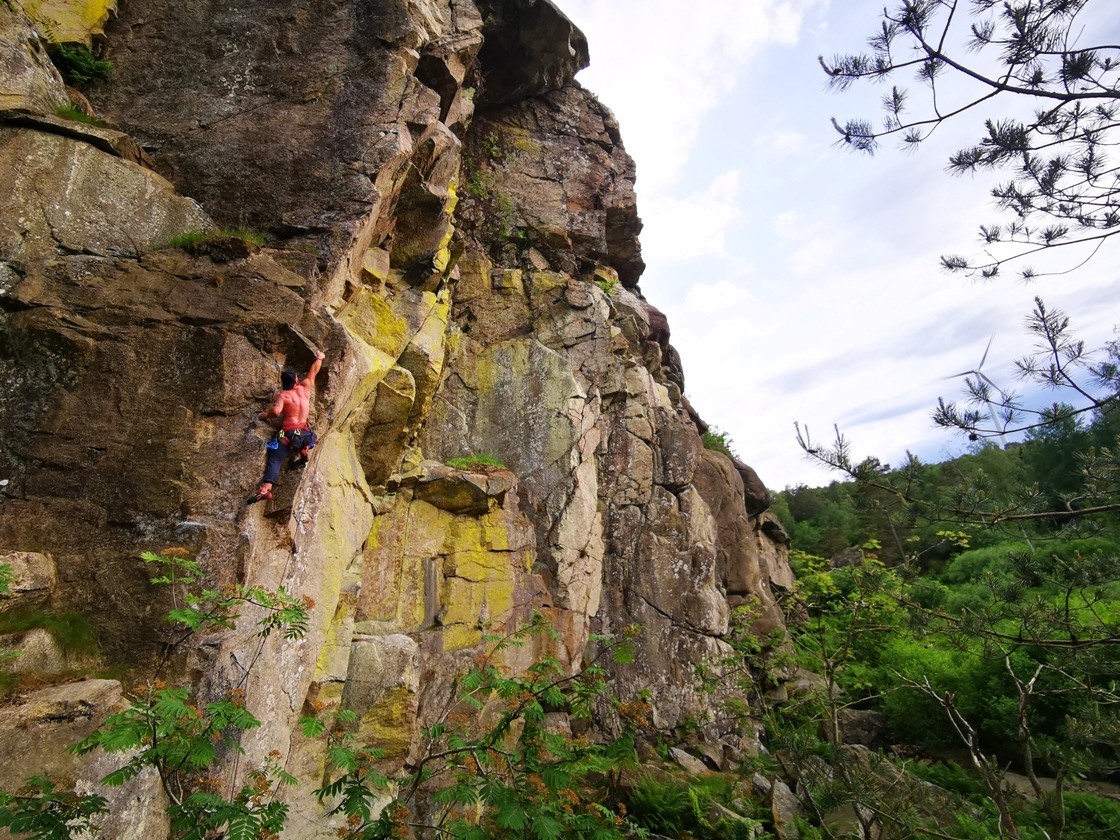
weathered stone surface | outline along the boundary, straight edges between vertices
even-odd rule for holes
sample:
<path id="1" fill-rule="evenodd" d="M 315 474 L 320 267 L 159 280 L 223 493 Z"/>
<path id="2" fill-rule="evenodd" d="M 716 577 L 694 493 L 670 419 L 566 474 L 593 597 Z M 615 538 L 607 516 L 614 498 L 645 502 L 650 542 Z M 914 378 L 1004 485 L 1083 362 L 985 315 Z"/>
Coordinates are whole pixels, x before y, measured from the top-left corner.
<path id="1" fill-rule="evenodd" d="M 528 522 L 514 504 L 514 494 L 506 492 L 502 508 L 491 504 L 484 516 L 457 515 L 417 499 L 399 498 L 395 506 L 375 519 L 364 549 L 364 578 L 355 614 L 355 631 L 367 634 L 415 633 L 428 630 L 436 650 L 456 651 L 479 642 L 483 621 L 499 626 L 512 619 L 520 605 L 527 605 L 540 590 L 540 582 L 529 573 L 532 565 L 532 532 Z"/>
<path id="2" fill-rule="evenodd" d="M 670 758 L 677 764 L 691 773 L 698 774 L 709 773 L 709 769 L 702 760 L 677 747 L 670 747 L 669 752 Z"/>
<path id="3" fill-rule="evenodd" d="M 407 756 L 417 724 L 418 697 L 420 686 L 420 652 L 417 643 L 406 635 L 394 634 L 381 637 L 357 636 L 353 637 L 349 660 L 349 669 L 342 698 L 343 706 L 358 715 L 356 736 L 364 743 L 373 744 L 386 753 L 384 760 L 398 766 Z"/>
<path id="4" fill-rule="evenodd" d="M 25 262 L 63 251 L 101 256 L 134 255 L 150 250 L 187 231 L 207 230 L 213 225 L 196 203 L 175 194 L 170 185 L 156 174 L 85 143 L 51 133 L 0 126 L 0 192 L 11 197 L 0 210 L 0 258 Z"/>
<path id="5" fill-rule="evenodd" d="M 763 587 L 758 554 L 758 547 L 743 499 L 742 481 L 732 462 L 720 453 L 705 449 L 696 476 L 697 488 L 709 506 L 716 520 L 717 534 L 717 561 L 721 583 L 725 592 L 730 595 L 753 595 L 764 599 L 768 603 L 773 602 L 768 589 Z"/>
<path id="6" fill-rule="evenodd" d="M 100 820 L 101 836 L 130 840 L 149 840 L 167 836 L 166 798 L 155 770 L 148 769 L 120 787 L 107 788 L 98 784 L 101 778 L 128 761 L 128 754 L 109 756 L 101 753 L 79 758 L 67 752 L 68 747 L 89 735 L 109 711 L 123 702 L 120 684 L 112 680 L 88 680 L 39 690 L 22 699 L 18 704 L 0 709 L 0 751 L 9 756 L 18 756 L 20 760 L 0 762 L 0 788 L 16 791 L 30 774 L 72 780 L 78 793 L 96 793 L 108 799 L 109 814 Z"/>
<path id="7" fill-rule="evenodd" d="M 4 551 L 0 554 L 0 563 L 8 566 L 12 575 L 8 593 L 0 595 L 0 613 L 32 606 L 38 605 L 48 600 L 54 589 L 57 581 L 57 571 L 53 560 L 47 555 L 36 552 Z"/>
<path id="8" fill-rule="evenodd" d="M 770 493 L 754 469 L 735 458 L 733 463 L 743 482 L 746 508 L 748 513 L 752 516 L 758 516 L 770 507 Z"/>
<path id="9" fill-rule="evenodd" d="M 885 716 L 881 713 L 872 710 L 844 709 L 839 712 L 839 723 L 843 744 L 863 746 L 872 749 L 886 749 L 889 745 L 889 733 Z"/>
<path id="10" fill-rule="evenodd" d="M 460 515 L 481 516 L 490 511 L 492 505 L 502 507 L 506 493 L 515 485 L 513 474 L 505 470 L 487 474 L 464 472 L 448 468 L 443 470 L 433 469 L 415 485 L 414 498 L 428 503 L 441 510 Z"/>
<path id="11" fill-rule="evenodd" d="M 794 575 L 789 562 L 789 538 L 777 517 L 770 511 L 761 514 L 758 519 L 759 525 L 757 533 L 760 561 L 771 584 L 778 586 L 787 591 L 792 590 L 794 585 Z"/>
<path id="12" fill-rule="evenodd" d="M 479 0 L 478 5 L 483 14 L 485 43 L 479 57 L 483 81 L 482 99 L 488 107 L 522 99 L 559 89 L 572 80 L 577 72 L 589 64 L 588 44 L 584 35 L 551 0 Z"/>
<path id="13" fill-rule="evenodd" d="M 14 127 L 24 127 L 81 141 L 110 154 L 141 165 L 147 165 L 147 158 L 129 135 L 115 130 L 57 116 L 26 114 L 0 109 L 0 121 Z"/>
<path id="14" fill-rule="evenodd" d="M 612 267 L 625 287 L 635 286 L 644 267 L 637 238 L 642 225 L 636 210 L 634 163 L 622 146 L 617 124 L 610 112 L 585 90 L 575 86 L 477 115 L 466 142 L 465 159 L 476 171 L 463 191 L 460 211 L 462 228 L 486 244 L 492 260 L 510 267 L 532 268 L 528 245 L 545 258 L 552 269 L 578 276 L 593 271 L 598 263 Z"/>
<path id="15" fill-rule="evenodd" d="M 47 55 L 45 42 L 24 12 L 17 5 L 0 4 L 0 111 L 24 111 L 39 114 L 53 114 L 56 109 L 69 104 L 70 100 L 63 80 Z"/>
<path id="16" fill-rule="evenodd" d="M 246 226 L 315 243 L 328 265 L 330 294 L 355 271 L 369 246 L 399 245 L 418 267 L 431 255 L 416 253 L 437 244 L 447 226 L 449 181 L 458 173 L 458 139 L 446 130 L 471 116 L 469 102 L 447 87 L 478 52 L 482 20 L 471 4 L 447 2 L 334 3 L 313 12 L 296 0 L 251 0 L 246 3 L 192 7 L 165 0 L 126 4 L 107 29 L 115 67 L 114 81 L 90 93 L 96 108 L 151 150 L 156 167 L 224 224 Z M 398 204 L 401 210 L 398 241 L 393 241 Z M 190 96 L 166 94 L 190 90 Z"/>
<path id="17" fill-rule="evenodd" d="M 0 636 L 0 653 L 15 656 L 5 665 L 11 672 L 19 674 L 58 674 L 68 669 L 67 659 L 63 650 L 50 632 L 44 629 L 33 629 L 25 632 Z"/>
<path id="18" fill-rule="evenodd" d="M 801 834 L 795 820 L 804 812 L 799 801 L 789 786 L 779 779 L 775 779 L 770 790 L 770 807 L 774 831 L 779 840 L 799 840 Z"/>

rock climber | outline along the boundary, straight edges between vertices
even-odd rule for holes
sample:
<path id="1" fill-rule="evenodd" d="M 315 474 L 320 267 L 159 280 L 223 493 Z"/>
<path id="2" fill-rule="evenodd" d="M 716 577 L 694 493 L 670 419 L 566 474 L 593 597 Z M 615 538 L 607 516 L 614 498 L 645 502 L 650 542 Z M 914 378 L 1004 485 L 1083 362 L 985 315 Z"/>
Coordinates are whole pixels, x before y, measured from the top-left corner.
<path id="1" fill-rule="evenodd" d="M 247 500 L 250 504 L 272 498 L 272 489 L 278 477 L 281 466 L 285 460 L 291 458 L 291 466 L 302 466 L 307 463 L 309 450 L 316 444 L 317 437 L 307 424 L 309 412 L 311 387 L 325 357 L 325 353 L 317 352 L 316 357 L 302 381 L 293 369 L 285 369 L 281 375 L 281 388 L 270 407 L 258 415 L 262 421 L 275 417 L 282 417 L 281 428 L 275 439 L 269 441 L 266 465 L 263 479 L 256 493 Z"/>

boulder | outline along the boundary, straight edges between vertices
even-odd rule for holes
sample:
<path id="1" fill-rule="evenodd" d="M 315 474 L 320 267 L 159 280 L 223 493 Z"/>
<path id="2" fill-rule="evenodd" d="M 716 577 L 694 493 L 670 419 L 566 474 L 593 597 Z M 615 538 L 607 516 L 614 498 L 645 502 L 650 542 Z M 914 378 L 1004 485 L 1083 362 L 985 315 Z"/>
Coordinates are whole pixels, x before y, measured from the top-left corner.
<path id="1" fill-rule="evenodd" d="M 36 114 L 53 115 L 56 110 L 71 103 L 64 82 L 48 56 L 44 39 L 23 10 L 27 5 L 0 3 L 0 112 L 27 112 Z"/>
<path id="2" fill-rule="evenodd" d="M 779 779 L 775 779 L 772 783 L 769 795 L 769 804 L 774 832 L 778 840 L 799 840 L 801 833 L 796 820 L 805 814 L 800 802 L 787 784 Z"/>
<path id="3" fill-rule="evenodd" d="M 886 749 L 890 744 L 888 727 L 886 718 L 882 713 L 871 710 L 844 709 L 839 712 L 839 726 L 843 744 L 857 745 L 876 750 Z"/>
<path id="4" fill-rule="evenodd" d="M 670 747 L 669 752 L 669 757 L 678 765 L 690 773 L 699 775 L 711 772 L 704 761 L 677 747 Z"/>
<path id="5" fill-rule="evenodd" d="M 414 498 L 428 503 L 442 510 L 459 515 L 480 516 L 489 512 L 492 504 L 501 508 L 507 492 L 515 486 L 514 475 L 507 470 L 496 470 L 487 474 L 436 468 L 430 472 L 415 485 Z"/>
<path id="6" fill-rule="evenodd" d="M 20 760 L 0 763 L 0 788 L 11 791 L 19 788 L 26 777 L 33 775 L 72 780 L 74 790 L 81 794 L 97 793 L 107 798 L 108 814 L 100 818 L 100 835 L 118 840 L 149 840 L 168 836 L 167 799 L 156 772 L 149 768 L 119 787 L 100 786 L 100 778 L 126 764 L 132 756 L 128 752 L 110 755 L 99 751 L 82 757 L 69 753 L 68 748 L 89 735 L 111 711 L 117 710 L 126 702 L 119 683 L 113 680 L 87 680 L 38 690 L 0 711 L 0 750 Z"/>
<path id="7" fill-rule="evenodd" d="M 175 194 L 170 184 L 153 172 L 82 141 L 53 133 L 0 125 L 0 192 L 10 197 L 0 210 L 0 258 L 29 262 L 62 252 L 101 256 L 133 255 L 154 250 L 182 233 L 212 229 L 213 223 L 194 201 Z"/>
<path id="8" fill-rule="evenodd" d="M 583 34 L 551 0 L 478 0 L 477 4 L 483 15 L 485 43 L 479 55 L 483 83 L 480 100 L 487 108 L 560 89 L 573 79 L 576 73 L 590 63 L 587 40 Z"/>
<path id="9" fill-rule="evenodd" d="M 40 628 L 36 628 L 24 632 L 0 635 L 0 657 L 3 657 L 5 667 L 14 674 L 28 674 L 45 675 L 62 673 L 70 668 L 65 653 L 50 631 Z"/>

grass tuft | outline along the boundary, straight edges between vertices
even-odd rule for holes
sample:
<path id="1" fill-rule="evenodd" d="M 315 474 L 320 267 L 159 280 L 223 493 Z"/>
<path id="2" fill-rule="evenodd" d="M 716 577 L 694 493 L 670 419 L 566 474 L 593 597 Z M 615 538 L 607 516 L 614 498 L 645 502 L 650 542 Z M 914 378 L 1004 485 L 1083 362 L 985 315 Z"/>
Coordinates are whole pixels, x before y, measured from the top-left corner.
<path id="1" fill-rule="evenodd" d="M 54 638 L 66 654 L 92 655 L 98 652 L 100 647 L 96 631 L 85 617 L 75 613 L 53 613 L 31 609 L 14 611 L 10 613 L 0 614 L 0 635 L 24 632 L 35 629 L 46 629 Z"/>
<path id="2" fill-rule="evenodd" d="M 73 105 L 68 105 L 55 108 L 55 115 L 61 118 L 90 125 L 101 128 L 107 126 L 104 122 L 86 114 L 85 112 Z"/>
<path id="3" fill-rule="evenodd" d="M 466 456 L 453 458 L 445 462 L 447 466 L 465 471 L 495 469 L 506 469 L 505 464 L 499 459 L 493 456 L 486 454 L 472 454 Z"/>

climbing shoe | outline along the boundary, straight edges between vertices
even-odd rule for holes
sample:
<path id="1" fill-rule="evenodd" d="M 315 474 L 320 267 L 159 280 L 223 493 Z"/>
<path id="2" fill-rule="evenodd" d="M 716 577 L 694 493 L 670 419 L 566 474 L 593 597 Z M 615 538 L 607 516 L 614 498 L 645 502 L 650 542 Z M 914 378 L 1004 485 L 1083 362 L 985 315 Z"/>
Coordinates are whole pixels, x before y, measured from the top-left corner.
<path id="1" fill-rule="evenodd" d="M 270 500 L 274 497 L 271 491 L 267 491 L 261 492 L 259 491 L 248 498 L 246 504 L 250 505 L 265 500 Z"/>

